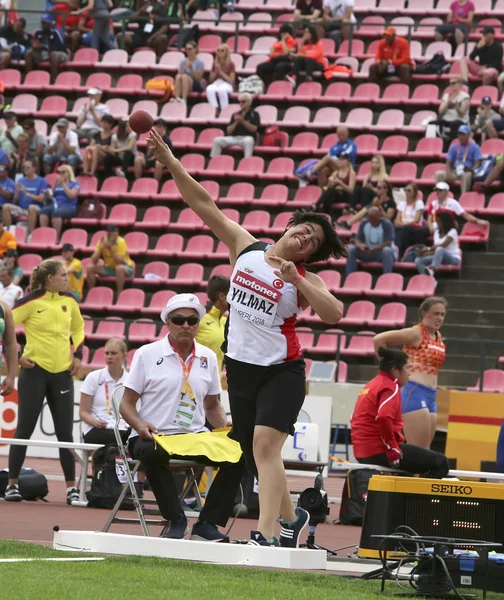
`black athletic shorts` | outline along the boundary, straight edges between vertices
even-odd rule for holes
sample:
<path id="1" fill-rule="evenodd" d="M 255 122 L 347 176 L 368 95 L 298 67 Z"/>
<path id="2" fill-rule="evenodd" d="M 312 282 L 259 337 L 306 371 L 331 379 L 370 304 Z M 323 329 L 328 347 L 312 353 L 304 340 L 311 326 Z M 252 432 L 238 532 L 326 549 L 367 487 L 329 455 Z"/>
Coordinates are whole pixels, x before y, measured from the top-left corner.
<path id="1" fill-rule="evenodd" d="M 305 398 L 306 390 L 305 363 L 303 359 L 291 361 L 277 365 L 267 366 L 259 366 L 233 360 L 226 356 L 225 360 L 227 375 L 229 398 L 233 424 L 233 430 L 231 436 L 238 441 L 243 442 L 249 440 L 256 425 L 268 426 L 282 432 L 293 435 L 296 421 Z"/>

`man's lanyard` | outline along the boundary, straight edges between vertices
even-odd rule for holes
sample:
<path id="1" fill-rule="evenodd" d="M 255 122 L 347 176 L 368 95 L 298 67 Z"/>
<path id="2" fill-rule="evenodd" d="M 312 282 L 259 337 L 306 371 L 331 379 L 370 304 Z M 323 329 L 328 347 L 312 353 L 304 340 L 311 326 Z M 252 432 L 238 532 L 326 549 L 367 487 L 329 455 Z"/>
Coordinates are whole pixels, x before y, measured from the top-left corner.
<path id="1" fill-rule="evenodd" d="M 192 400 L 195 400 L 195 396 L 189 383 L 189 378 L 193 365 L 195 358 L 195 347 L 193 343 L 193 345 L 191 357 L 188 364 L 184 361 L 178 352 L 173 346 L 170 339 L 170 344 L 174 352 L 178 357 L 183 370 L 184 376 L 184 384 L 181 393 L 182 398 L 187 392 Z"/>
<path id="2" fill-rule="evenodd" d="M 470 142 L 468 142 L 462 161 L 462 163 L 464 166 L 468 155 L 470 144 Z M 460 160 L 460 154 L 462 146 L 459 143 L 459 145 L 456 158 L 455 165 L 459 164 Z"/>

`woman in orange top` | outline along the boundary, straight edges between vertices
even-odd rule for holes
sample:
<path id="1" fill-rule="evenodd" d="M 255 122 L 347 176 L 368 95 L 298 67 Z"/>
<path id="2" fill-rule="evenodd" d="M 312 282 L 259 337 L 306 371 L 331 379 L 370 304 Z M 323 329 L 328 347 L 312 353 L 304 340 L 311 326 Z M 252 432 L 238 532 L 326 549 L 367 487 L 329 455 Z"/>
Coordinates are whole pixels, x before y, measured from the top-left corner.
<path id="1" fill-rule="evenodd" d="M 259 64 L 257 67 L 257 75 L 264 81 L 271 76 L 281 78 L 286 77 L 292 70 L 292 65 L 293 57 L 297 47 L 297 43 L 293 35 L 292 27 L 288 24 L 284 24 L 280 27 L 279 34 L 279 41 L 274 43 L 271 49 L 270 55 L 267 61 Z"/>
<path id="2" fill-rule="evenodd" d="M 420 316 L 421 322 L 413 327 L 379 334 L 374 338 L 374 345 L 376 352 L 381 347 L 387 347 L 391 345 L 403 345 L 403 351 L 409 356 L 410 374 L 409 382 L 402 388 L 402 413 L 404 424 L 404 431 L 407 443 L 429 448 L 436 430 L 437 420 L 436 394 L 438 377 L 438 373 L 445 360 L 446 354 L 446 348 L 439 331 L 445 319 L 448 306 L 447 301 L 441 297 L 429 297 L 420 305 Z"/>
<path id="3" fill-rule="evenodd" d="M 314 71 L 324 71 L 325 67 L 323 52 L 323 43 L 319 39 L 315 27 L 307 24 L 304 28 L 300 46 L 298 53 L 294 55 L 293 72 L 292 79 L 294 83 L 297 75 L 302 71 L 306 72 L 306 80 L 311 82 Z"/>

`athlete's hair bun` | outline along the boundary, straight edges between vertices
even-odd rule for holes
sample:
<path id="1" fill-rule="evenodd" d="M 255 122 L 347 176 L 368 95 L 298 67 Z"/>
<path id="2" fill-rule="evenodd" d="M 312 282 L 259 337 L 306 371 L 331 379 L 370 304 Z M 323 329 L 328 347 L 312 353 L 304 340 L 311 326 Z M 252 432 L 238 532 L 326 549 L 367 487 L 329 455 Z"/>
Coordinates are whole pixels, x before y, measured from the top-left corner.
<path id="1" fill-rule="evenodd" d="M 378 354 L 381 359 L 379 363 L 380 370 L 385 372 L 390 373 L 393 368 L 400 369 L 406 365 L 408 361 L 408 356 L 403 351 L 384 347 L 380 347 L 378 350 Z"/>

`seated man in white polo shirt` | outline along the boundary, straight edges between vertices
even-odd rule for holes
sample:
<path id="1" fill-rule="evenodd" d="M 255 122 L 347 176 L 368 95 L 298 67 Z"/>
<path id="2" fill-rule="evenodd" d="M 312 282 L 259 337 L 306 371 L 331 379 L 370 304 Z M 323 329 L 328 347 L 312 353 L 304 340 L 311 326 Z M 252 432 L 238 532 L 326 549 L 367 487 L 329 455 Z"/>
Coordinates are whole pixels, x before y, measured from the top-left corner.
<path id="1" fill-rule="evenodd" d="M 170 527 L 164 536 L 173 539 L 182 539 L 188 531 L 186 518 L 181 507 L 169 464 L 170 458 L 186 458 L 213 465 L 206 457 L 179 457 L 169 454 L 153 441 L 152 433 L 174 434 L 206 432 L 205 417 L 214 428 L 226 427 L 227 422 L 224 409 L 219 400 L 220 388 L 220 377 L 215 353 L 195 341 L 199 323 L 207 312 L 194 294 L 180 294 L 171 298 L 161 314 L 161 320 L 167 324 L 169 334 L 161 340 L 142 346 L 135 354 L 131 368 L 125 383 L 125 390 L 120 409 L 124 419 L 132 428 L 129 444 L 131 455 L 144 465 L 147 477 L 163 517 L 170 522 Z M 218 463 L 219 471 L 212 484 L 199 518 L 192 530 L 191 539 L 219 542 L 230 540 L 217 529 L 217 525 L 225 526 L 231 513 L 244 469 L 243 458 L 238 464 Z M 137 411 L 136 403 L 138 399 L 142 400 Z"/>

